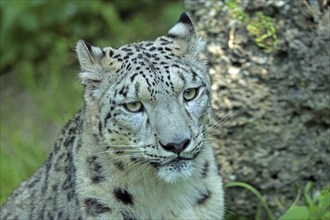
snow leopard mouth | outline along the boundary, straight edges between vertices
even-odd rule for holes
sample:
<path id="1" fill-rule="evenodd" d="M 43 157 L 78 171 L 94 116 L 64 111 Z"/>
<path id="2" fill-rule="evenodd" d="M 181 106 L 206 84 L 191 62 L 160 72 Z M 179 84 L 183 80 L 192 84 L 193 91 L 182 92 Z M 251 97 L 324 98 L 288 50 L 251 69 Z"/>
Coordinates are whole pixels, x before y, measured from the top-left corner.
<path id="1" fill-rule="evenodd" d="M 195 168 L 193 161 L 193 158 L 189 159 L 178 157 L 164 164 L 158 164 L 156 165 L 157 175 L 160 179 L 168 183 L 172 183 L 177 181 L 177 180 L 181 179 L 181 180 L 190 178 L 193 175 Z"/>
<path id="2" fill-rule="evenodd" d="M 161 167 L 170 166 L 176 168 L 178 168 L 183 165 L 187 163 L 188 161 L 192 163 L 192 161 L 193 161 L 195 157 L 193 158 L 184 158 L 179 156 L 177 157 L 176 158 L 164 163 L 158 162 L 153 162 L 149 163 L 154 167 L 157 168 Z"/>
<path id="3" fill-rule="evenodd" d="M 170 158 L 164 158 L 164 160 L 162 161 L 153 161 L 148 163 L 157 169 L 161 169 L 168 168 L 172 170 L 173 169 L 177 171 L 179 171 L 181 170 L 189 164 L 189 165 L 193 166 L 194 162 L 195 159 L 197 158 L 201 151 L 199 149 L 192 154 L 188 155 L 181 155 L 181 154 L 174 156 Z"/>
<path id="4" fill-rule="evenodd" d="M 180 167 L 183 167 L 181 166 L 185 164 L 189 161 L 191 161 L 194 159 L 192 158 L 183 158 L 179 157 L 166 163 L 161 166 L 171 166 L 175 168 L 180 169 Z"/>

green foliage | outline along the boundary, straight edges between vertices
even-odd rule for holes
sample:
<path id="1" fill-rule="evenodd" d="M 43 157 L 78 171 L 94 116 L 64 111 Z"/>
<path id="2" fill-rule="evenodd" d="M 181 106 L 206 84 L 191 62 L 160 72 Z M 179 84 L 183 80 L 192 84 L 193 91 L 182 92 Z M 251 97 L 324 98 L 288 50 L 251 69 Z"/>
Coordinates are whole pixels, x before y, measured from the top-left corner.
<path id="1" fill-rule="evenodd" d="M 268 205 L 266 198 L 263 196 L 261 194 L 257 189 L 250 185 L 246 183 L 242 182 L 229 182 L 231 183 L 227 183 L 225 187 L 227 188 L 234 187 L 242 187 L 253 193 L 259 200 L 261 205 L 265 209 L 269 220 L 273 220 L 274 218 L 273 214 Z M 260 220 L 261 213 L 261 209 L 259 208 L 258 208 L 255 219 L 258 220 Z"/>
<path id="2" fill-rule="evenodd" d="M 319 195 L 314 199 L 312 199 L 312 191 L 313 185 L 310 181 L 306 186 L 304 192 L 304 196 L 306 205 L 305 206 L 293 205 L 289 208 L 287 212 L 278 219 L 281 220 L 312 220 L 316 219 L 321 220 L 329 220 L 330 218 L 330 188 L 328 187 L 324 187 Z"/>
<path id="3" fill-rule="evenodd" d="M 40 165 L 39 163 L 44 160 L 45 154 L 44 147 L 40 141 L 33 138 L 39 133 L 39 136 L 41 131 L 38 129 L 33 130 L 30 134 L 23 136 L 22 135 L 20 130 L 14 130 L 7 127 L 2 122 L 0 126 L 1 130 L 1 144 L 5 144 L 13 148 L 5 148 L 1 149 L 1 158 L 0 162 L 1 170 L 1 203 L 12 190 L 17 187 L 22 180 L 33 174 Z M 11 126 L 19 126 L 19 124 L 17 123 Z M 31 147 L 27 147 L 28 144 Z"/>
<path id="4" fill-rule="evenodd" d="M 277 34 L 276 28 L 274 22 L 274 21 L 271 17 L 267 16 L 262 12 L 256 12 L 255 16 L 256 17 L 252 18 L 246 13 L 241 9 L 239 7 L 235 0 L 230 0 L 225 4 L 231 11 L 235 18 L 236 19 L 244 23 L 250 35 L 254 37 L 256 45 L 263 49 L 267 52 L 272 52 L 280 47 L 280 43 Z"/>
<path id="5" fill-rule="evenodd" d="M 305 205 L 296 205 L 299 201 L 300 196 L 299 192 L 296 199 L 289 209 L 281 216 L 280 216 L 278 220 L 330 220 L 330 187 L 326 186 L 321 190 L 320 194 L 313 199 L 312 193 L 313 185 L 310 181 L 305 187 L 304 191 Z M 240 182 L 231 182 L 226 184 L 226 188 L 237 187 L 242 187 L 248 190 L 254 194 L 259 200 L 261 205 L 265 209 L 268 219 L 269 220 L 275 220 L 274 216 L 269 206 L 265 197 L 256 189 L 252 186 L 246 183 Z M 257 209 L 255 219 L 258 220 L 262 219 L 260 218 L 262 210 L 259 208 Z"/>
<path id="6" fill-rule="evenodd" d="M 1 1 L 1 52 L 2 56 L 0 64 L 0 68 L 2 71 L 7 67 L 13 67 L 16 62 L 21 60 L 30 61 L 43 61 L 44 56 L 48 56 L 49 50 L 53 50 L 53 43 L 60 39 L 64 39 L 66 43 L 65 48 L 73 48 L 76 41 L 80 38 L 90 41 L 101 46 L 117 46 L 123 43 L 154 37 L 165 31 L 168 26 L 169 22 L 174 22 L 183 8 L 181 4 L 177 1 L 124 1 L 118 0 L 116 1 L 60 1 Z M 154 10 L 159 8 L 163 10 Z"/>
<path id="7" fill-rule="evenodd" d="M 1 86 L 5 85 L 7 89 L 1 91 L 1 106 L 0 125 L 1 135 L 0 144 L 1 148 L 0 161 L 0 203 L 25 179 L 32 175 L 43 162 L 50 149 L 56 135 L 64 124 L 82 105 L 82 88 L 78 82 L 77 75 L 79 68 L 74 50 L 77 40 L 82 39 L 101 47 L 109 46 L 114 47 L 131 42 L 154 38 L 165 33 L 176 21 L 180 13 L 184 11 L 183 2 L 179 0 L 162 0 L 156 1 L 150 0 L 76 1 L 72 0 L 60 1 L 44 1 L 34 0 L 28 1 L 6 0 L 0 2 L 0 54 Z M 15 83 L 8 85 L 7 78 L 14 79 Z"/>

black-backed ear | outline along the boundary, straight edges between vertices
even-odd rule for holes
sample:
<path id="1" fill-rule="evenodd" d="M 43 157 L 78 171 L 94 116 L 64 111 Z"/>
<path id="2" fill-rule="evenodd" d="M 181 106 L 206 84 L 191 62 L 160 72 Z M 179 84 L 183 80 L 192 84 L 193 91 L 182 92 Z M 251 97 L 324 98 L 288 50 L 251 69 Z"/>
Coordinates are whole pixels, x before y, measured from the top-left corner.
<path id="1" fill-rule="evenodd" d="M 88 43 L 82 40 L 79 40 L 76 47 L 76 50 L 78 57 L 81 69 L 81 71 L 79 75 L 83 84 L 87 86 L 88 86 L 89 83 L 95 84 L 97 82 L 101 80 L 102 69 L 101 60 L 103 58 L 104 54 L 103 50 L 100 48 L 92 46 Z"/>
<path id="2" fill-rule="evenodd" d="M 186 12 L 182 13 L 179 19 L 174 26 L 170 29 L 167 36 L 175 39 L 181 39 L 187 41 L 196 38 L 196 34 L 194 26 L 191 19 L 190 18 Z"/>
<path id="3" fill-rule="evenodd" d="M 104 53 L 102 49 L 98 47 L 95 47 L 86 42 L 82 40 L 79 40 L 77 44 L 76 49 L 79 60 L 80 65 L 82 70 L 84 70 L 89 71 L 94 69 L 99 65 L 101 60 L 104 55 Z"/>
<path id="4" fill-rule="evenodd" d="M 193 23 L 191 19 L 188 15 L 187 13 L 182 13 L 179 19 L 176 23 L 169 31 L 167 36 L 173 39 L 178 41 L 176 41 L 177 45 L 180 49 L 181 50 L 177 51 L 177 55 L 183 56 L 193 61 L 199 60 L 199 53 L 203 51 L 205 48 L 205 43 L 202 39 L 197 39 L 195 29 Z"/>

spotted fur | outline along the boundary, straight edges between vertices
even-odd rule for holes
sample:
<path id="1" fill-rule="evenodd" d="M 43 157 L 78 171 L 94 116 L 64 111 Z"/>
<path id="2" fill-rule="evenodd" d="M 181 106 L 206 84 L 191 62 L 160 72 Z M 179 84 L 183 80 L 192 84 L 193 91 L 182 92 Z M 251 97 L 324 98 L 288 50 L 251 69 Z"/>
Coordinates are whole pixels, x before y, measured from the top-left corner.
<path id="1" fill-rule="evenodd" d="M 80 79 L 85 89 L 84 94 L 85 105 L 64 128 L 45 164 L 28 180 L 22 183 L 18 189 L 10 196 L 1 208 L 1 219 L 176 219 L 223 219 L 224 209 L 222 182 L 218 172 L 212 149 L 206 137 L 211 112 L 210 101 L 210 79 L 207 73 L 205 61 L 201 60 L 198 55 L 204 47 L 204 43 L 196 37 L 194 27 L 189 17 L 184 12 L 178 21 L 169 31 L 167 36 L 162 36 L 153 41 L 146 41 L 123 46 L 119 48 L 100 48 L 92 46 L 83 41 L 79 41 L 76 48 L 81 68 Z"/>

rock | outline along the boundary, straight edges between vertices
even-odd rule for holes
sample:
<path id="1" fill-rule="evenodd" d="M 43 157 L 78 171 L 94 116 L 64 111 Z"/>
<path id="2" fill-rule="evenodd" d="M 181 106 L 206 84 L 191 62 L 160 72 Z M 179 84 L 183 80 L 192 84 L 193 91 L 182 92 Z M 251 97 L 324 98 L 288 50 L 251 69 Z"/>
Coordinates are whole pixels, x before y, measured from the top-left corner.
<path id="1" fill-rule="evenodd" d="M 221 172 L 225 182 L 240 181 L 253 185 L 265 195 L 277 217 L 282 213 L 277 201 L 289 208 L 297 194 L 296 182 L 303 187 L 309 180 L 315 183 L 317 192 L 330 181 L 330 60 L 329 56 L 330 34 L 330 14 L 329 5 L 324 5 L 319 1 L 286 1 L 252 0 L 240 1 L 239 6 L 252 18 L 258 10 L 273 18 L 281 44 L 279 49 L 268 54 L 256 45 L 252 36 L 248 34 L 245 24 L 236 20 L 231 10 L 225 6 L 225 0 L 212 1 L 204 0 L 186 0 L 185 4 L 196 23 L 196 28 L 200 36 L 208 40 L 207 46 L 204 56 L 208 58 L 210 66 L 209 71 L 213 80 L 212 92 L 213 98 L 212 102 L 215 118 L 219 120 L 226 117 L 212 133 L 212 139 Z M 227 189 L 226 201 L 229 211 L 253 220 L 258 201 L 251 192 L 237 188 Z"/>

